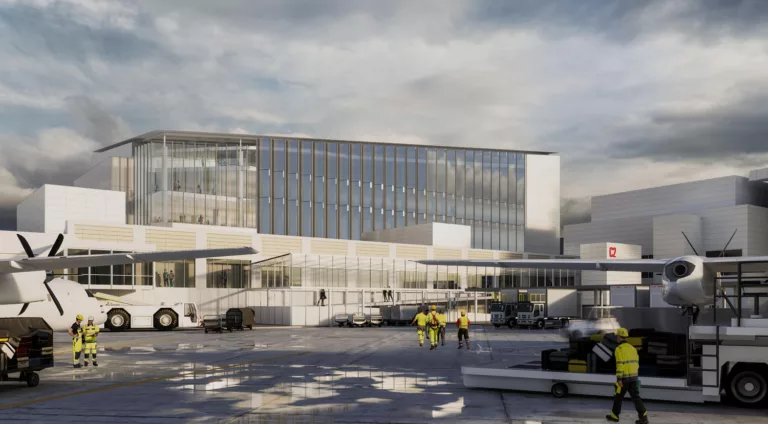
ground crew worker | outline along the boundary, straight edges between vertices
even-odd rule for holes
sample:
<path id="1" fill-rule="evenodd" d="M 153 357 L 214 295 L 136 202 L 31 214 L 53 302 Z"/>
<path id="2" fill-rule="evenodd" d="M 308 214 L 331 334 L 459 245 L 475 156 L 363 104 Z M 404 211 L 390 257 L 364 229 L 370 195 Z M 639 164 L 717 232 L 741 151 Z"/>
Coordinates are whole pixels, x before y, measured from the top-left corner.
<path id="1" fill-rule="evenodd" d="M 415 322 L 417 325 L 417 331 L 419 343 L 420 346 L 423 346 L 424 338 L 424 332 L 425 332 L 428 320 L 428 315 L 426 310 L 422 310 L 416 315 L 411 323 L 412 326 Z"/>
<path id="2" fill-rule="evenodd" d="M 436 310 L 436 306 L 432 304 L 431 308 L 431 313 L 429 314 L 429 318 L 428 322 L 429 326 L 430 350 L 436 349 L 438 344 L 439 322 L 438 314 Z"/>
<path id="3" fill-rule="evenodd" d="M 438 338 L 439 342 L 440 340 L 443 347 L 445 344 L 445 332 L 447 324 L 447 317 L 444 313 L 442 309 L 438 313 L 439 327 Z"/>
<path id="4" fill-rule="evenodd" d="M 87 325 L 84 329 L 84 366 L 88 367 L 89 354 L 92 354 L 93 360 L 93 366 L 96 367 L 98 366 L 96 359 L 97 349 L 97 337 L 99 332 L 99 328 L 93 322 L 95 317 L 89 316 Z"/>
<path id="5" fill-rule="evenodd" d="M 627 391 L 629 392 L 639 417 L 635 424 L 646 424 L 649 422 L 647 416 L 647 411 L 640 396 L 638 375 L 639 365 L 639 359 L 636 348 L 625 341 L 628 336 L 628 331 L 624 328 L 619 328 L 616 332 L 616 337 L 619 344 L 615 349 L 614 354 L 616 361 L 616 372 L 617 382 L 612 411 L 606 417 L 607 421 L 618 422 L 623 400 Z"/>
<path id="6" fill-rule="evenodd" d="M 80 360 L 80 356 L 82 349 L 82 343 L 83 331 L 80 325 L 83 319 L 83 315 L 77 314 L 75 323 L 68 329 L 68 333 L 72 336 L 72 344 L 73 356 L 74 368 L 81 368 Z"/>
<path id="7" fill-rule="evenodd" d="M 466 315 L 466 312 L 462 310 L 460 313 L 461 316 L 457 319 L 456 324 L 458 328 L 458 349 L 462 349 L 462 338 L 466 339 L 466 346 L 468 350 L 470 348 L 469 339 L 469 334 L 468 330 L 470 325 L 470 321 Z"/>

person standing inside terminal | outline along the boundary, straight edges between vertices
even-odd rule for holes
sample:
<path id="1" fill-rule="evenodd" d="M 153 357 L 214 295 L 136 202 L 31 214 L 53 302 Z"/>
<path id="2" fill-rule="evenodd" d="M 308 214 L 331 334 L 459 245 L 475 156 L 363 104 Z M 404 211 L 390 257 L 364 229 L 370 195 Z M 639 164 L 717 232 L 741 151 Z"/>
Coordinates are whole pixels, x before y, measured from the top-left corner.
<path id="1" fill-rule="evenodd" d="M 83 331 L 80 325 L 83 319 L 83 315 L 78 314 L 75 321 L 68 331 L 68 332 L 72 338 L 72 344 L 73 356 L 74 368 L 81 368 L 80 359 L 82 348 L 82 343 Z"/>
<path id="2" fill-rule="evenodd" d="M 458 329 L 458 349 L 462 349 L 462 338 L 466 339 L 466 346 L 468 350 L 470 348 L 469 339 L 469 334 L 468 330 L 470 325 L 470 321 L 466 315 L 466 312 L 462 310 L 459 315 L 461 315 L 456 322 Z"/>
<path id="3" fill-rule="evenodd" d="M 93 359 L 93 366 L 96 367 L 98 366 L 96 359 L 97 349 L 97 338 L 99 331 L 98 326 L 94 325 L 94 316 L 88 316 L 88 323 L 84 329 L 84 364 L 87 368 L 89 364 L 89 355 L 92 355 Z"/>
<path id="4" fill-rule="evenodd" d="M 422 309 L 414 318 L 410 325 L 412 326 L 415 322 L 417 325 L 417 331 L 419 343 L 420 346 L 423 346 L 424 340 L 424 334 L 428 321 L 428 315 L 427 311 Z"/>

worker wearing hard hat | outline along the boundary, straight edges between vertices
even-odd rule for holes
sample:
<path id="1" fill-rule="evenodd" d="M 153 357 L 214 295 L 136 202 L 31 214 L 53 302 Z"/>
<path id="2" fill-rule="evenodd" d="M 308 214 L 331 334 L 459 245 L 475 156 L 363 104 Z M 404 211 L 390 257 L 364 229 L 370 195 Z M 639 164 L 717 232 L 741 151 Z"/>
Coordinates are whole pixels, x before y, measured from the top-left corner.
<path id="1" fill-rule="evenodd" d="M 425 310 L 421 310 L 413 319 L 410 325 L 417 324 L 417 331 L 419 343 L 420 346 L 423 346 L 424 340 L 424 332 L 425 332 L 428 320 L 428 312 Z"/>
<path id="2" fill-rule="evenodd" d="M 619 345 L 615 349 L 614 354 L 616 361 L 616 372 L 617 382 L 612 411 L 606 418 L 608 421 L 619 422 L 619 416 L 621 412 L 622 403 L 626 393 L 629 392 L 639 417 L 636 423 L 641 424 L 645 424 L 649 422 L 647 416 L 647 411 L 640 396 L 638 375 L 639 365 L 639 357 L 636 348 L 625 340 L 630 336 L 626 328 L 619 328 L 615 333 Z"/>
<path id="3" fill-rule="evenodd" d="M 76 317 L 75 323 L 68 329 L 68 332 L 72 338 L 72 344 L 73 356 L 74 368 L 81 368 L 80 357 L 83 345 L 82 344 L 83 331 L 80 325 L 83 319 L 83 315 L 79 314 Z"/>
<path id="4" fill-rule="evenodd" d="M 440 323 L 438 315 L 435 304 L 430 307 L 431 310 L 428 322 L 429 328 L 430 346 L 430 350 L 436 349 L 438 344 L 438 338 Z"/>
<path id="5" fill-rule="evenodd" d="M 98 365 L 96 360 L 97 348 L 97 338 L 99 331 L 98 326 L 94 325 L 94 317 L 90 316 L 88 318 L 88 323 L 84 329 L 84 365 L 87 367 L 89 364 L 89 355 L 92 355 L 93 359 L 93 366 L 97 367 Z"/>
<path id="6" fill-rule="evenodd" d="M 438 335 L 438 339 L 441 343 L 443 347 L 445 344 L 445 331 L 447 323 L 447 318 L 443 311 L 444 310 L 439 310 L 438 312 L 439 330 Z"/>
<path id="7" fill-rule="evenodd" d="M 470 321 L 466 315 L 466 313 L 463 309 L 460 313 L 461 316 L 457 319 L 456 324 L 458 328 L 458 349 L 462 349 L 462 338 L 465 339 L 467 349 L 471 348 L 470 347 L 469 340 L 469 334 L 468 330 L 470 325 Z"/>

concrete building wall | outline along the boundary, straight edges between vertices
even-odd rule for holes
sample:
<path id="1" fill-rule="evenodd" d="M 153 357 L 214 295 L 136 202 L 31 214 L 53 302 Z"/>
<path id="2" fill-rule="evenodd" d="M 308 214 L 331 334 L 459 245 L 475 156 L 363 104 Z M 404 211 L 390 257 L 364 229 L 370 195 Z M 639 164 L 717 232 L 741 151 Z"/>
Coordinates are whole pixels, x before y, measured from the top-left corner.
<path id="1" fill-rule="evenodd" d="M 580 250 L 580 257 L 583 259 L 640 259 L 642 246 L 619 243 L 608 242 L 602 243 L 582 244 Z M 637 272 L 595 271 L 582 271 L 581 276 L 581 285 L 614 285 L 637 284 L 641 284 L 641 273 Z"/>
<path id="2" fill-rule="evenodd" d="M 17 223 L 20 230 L 43 232 L 49 233 L 66 232 L 66 222 L 73 220 L 84 222 L 92 222 L 114 224 L 125 224 L 126 218 L 125 193 L 116 191 L 89 189 L 85 188 L 50 185 L 44 185 L 29 197 L 29 204 L 25 198 L 17 209 Z M 34 211 L 39 208 L 44 211 L 41 221 L 41 215 Z"/>
<path id="3" fill-rule="evenodd" d="M 691 248 L 683 235 L 683 231 L 699 254 L 704 254 L 704 247 L 703 242 L 704 234 L 703 219 L 699 216 L 687 214 L 675 214 L 659 216 L 653 218 L 653 257 L 657 259 L 663 259 L 672 258 L 684 255 L 694 255 L 695 253 Z"/>
<path id="4" fill-rule="evenodd" d="M 614 242 L 641 246 L 643 254 L 651 254 L 653 250 L 653 217 L 640 217 L 570 225 L 565 226 L 563 231 L 564 237 L 564 255 L 580 256 L 580 244 L 586 244 L 604 242 L 610 239 Z"/>
<path id="5" fill-rule="evenodd" d="M 729 207 L 744 203 L 749 196 L 745 196 L 749 182 L 747 178 L 734 176 L 671 185 L 592 197 L 592 222 L 638 217 L 663 215 L 681 213 L 696 213 L 703 210 L 714 209 Z"/>
<path id="6" fill-rule="evenodd" d="M 556 155 L 528 155 L 526 159 L 526 186 L 525 199 L 526 203 L 524 251 L 551 254 L 558 254 L 560 250 L 559 242 L 560 234 L 560 157 Z"/>

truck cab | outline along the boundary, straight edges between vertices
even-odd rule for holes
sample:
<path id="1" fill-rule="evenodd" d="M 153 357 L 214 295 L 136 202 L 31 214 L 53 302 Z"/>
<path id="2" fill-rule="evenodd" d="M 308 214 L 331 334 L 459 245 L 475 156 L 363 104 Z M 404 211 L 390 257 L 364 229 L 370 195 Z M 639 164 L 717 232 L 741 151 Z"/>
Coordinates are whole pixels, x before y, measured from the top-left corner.
<path id="1" fill-rule="evenodd" d="M 513 329 L 517 320 L 517 303 L 509 303 L 495 302 L 490 305 L 491 317 L 491 322 L 497 329 L 503 325 L 506 325 Z"/>

